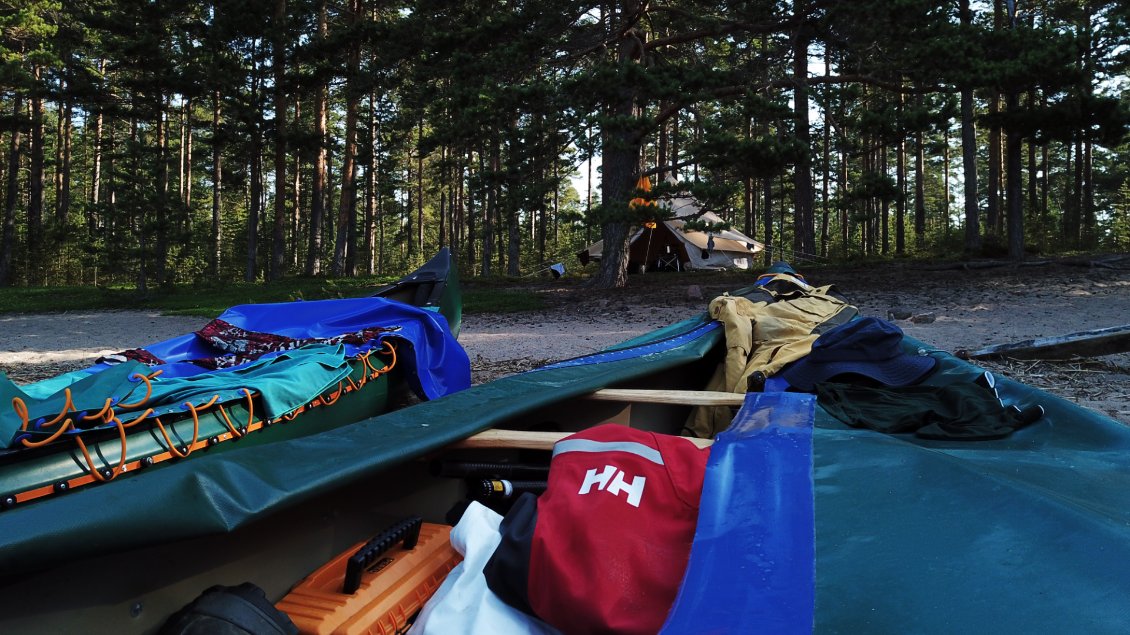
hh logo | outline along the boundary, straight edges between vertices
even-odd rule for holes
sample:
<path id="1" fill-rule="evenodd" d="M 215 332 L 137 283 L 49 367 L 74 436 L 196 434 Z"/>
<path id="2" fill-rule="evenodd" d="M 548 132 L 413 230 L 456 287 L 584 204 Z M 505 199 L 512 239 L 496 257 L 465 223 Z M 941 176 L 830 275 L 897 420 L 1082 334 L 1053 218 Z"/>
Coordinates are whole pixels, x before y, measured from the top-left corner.
<path id="1" fill-rule="evenodd" d="M 598 490 L 607 492 L 617 496 L 626 492 L 628 503 L 638 508 L 645 488 L 646 476 L 635 476 L 630 483 L 626 482 L 624 472 L 611 465 L 607 465 L 599 473 L 596 468 L 588 470 L 579 491 L 580 495 L 589 494 L 595 484 Z"/>

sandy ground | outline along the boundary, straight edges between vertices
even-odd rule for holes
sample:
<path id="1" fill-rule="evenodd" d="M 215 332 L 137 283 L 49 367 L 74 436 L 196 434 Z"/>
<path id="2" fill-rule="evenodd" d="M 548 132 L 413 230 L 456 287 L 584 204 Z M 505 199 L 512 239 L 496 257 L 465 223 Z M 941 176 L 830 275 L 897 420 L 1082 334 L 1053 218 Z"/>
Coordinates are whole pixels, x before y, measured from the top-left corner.
<path id="1" fill-rule="evenodd" d="M 832 281 L 864 314 L 887 318 L 896 312 L 925 317 L 924 321 L 894 320 L 910 336 L 948 351 L 975 350 L 984 346 L 1130 323 L 1130 270 L 1080 266 L 1047 265 L 959 271 L 890 266 L 879 270 L 843 270 L 810 272 L 809 280 L 819 285 Z M 586 354 L 702 312 L 711 297 L 752 282 L 752 275 L 686 273 L 633 276 L 626 290 L 592 290 L 571 281 L 537 281 L 523 286 L 545 296 L 547 308 L 535 313 L 467 315 L 460 338 L 471 359 L 475 384 L 553 361 Z M 165 339 L 198 329 L 206 319 L 162 316 L 154 312 L 114 311 L 0 315 L 0 369 L 20 383 L 87 366 L 99 355 Z M 1122 421 L 1130 422 L 1130 353 L 1083 360 L 986 363 L 980 365 L 1040 387 Z"/>

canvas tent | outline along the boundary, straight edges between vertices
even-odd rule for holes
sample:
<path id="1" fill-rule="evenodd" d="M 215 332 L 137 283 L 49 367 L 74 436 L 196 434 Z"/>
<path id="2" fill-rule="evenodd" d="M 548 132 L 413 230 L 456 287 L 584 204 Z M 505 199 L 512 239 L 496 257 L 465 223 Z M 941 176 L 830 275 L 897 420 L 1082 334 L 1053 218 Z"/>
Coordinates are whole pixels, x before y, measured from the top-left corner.
<path id="1" fill-rule="evenodd" d="M 629 272 L 664 270 L 750 268 L 754 265 L 753 256 L 763 251 L 764 245 L 734 229 L 710 233 L 684 230 L 686 220 L 696 219 L 709 223 L 722 223 L 724 219 L 709 211 L 703 211 L 701 205 L 691 197 L 681 197 L 658 201 L 659 205 L 673 213 L 673 218 L 655 223 L 655 228 L 641 227 L 631 235 L 629 250 Z M 602 258 L 602 240 L 577 253 L 582 264 Z"/>

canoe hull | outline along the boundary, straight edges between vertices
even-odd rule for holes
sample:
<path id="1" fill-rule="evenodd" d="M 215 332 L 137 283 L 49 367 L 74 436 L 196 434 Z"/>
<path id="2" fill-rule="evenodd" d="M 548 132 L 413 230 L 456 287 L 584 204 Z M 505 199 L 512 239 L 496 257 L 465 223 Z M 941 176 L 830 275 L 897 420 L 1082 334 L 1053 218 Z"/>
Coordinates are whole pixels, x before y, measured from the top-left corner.
<path id="1" fill-rule="evenodd" d="M 423 501 L 432 500 L 436 503 L 428 515 L 442 523 L 446 502 L 459 495 L 457 482 L 431 480 L 423 463 L 409 463 L 348 485 L 225 534 L 207 536 L 72 561 L 7 582 L 0 589 L 0 633 L 58 633 L 79 632 L 92 634 L 149 633 L 157 631 L 169 616 L 196 598 L 203 590 L 217 584 L 234 585 L 250 580 L 264 589 L 274 602 L 284 596 L 292 585 L 347 548 L 374 535 L 402 516 L 404 509 L 420 507 Z M 63 594 L 44 592 L 58 586 L 62 580 L 83 581 L 82 590 Z M 428 485 L 399 492 L 396 486 L 414 482 Z"/>

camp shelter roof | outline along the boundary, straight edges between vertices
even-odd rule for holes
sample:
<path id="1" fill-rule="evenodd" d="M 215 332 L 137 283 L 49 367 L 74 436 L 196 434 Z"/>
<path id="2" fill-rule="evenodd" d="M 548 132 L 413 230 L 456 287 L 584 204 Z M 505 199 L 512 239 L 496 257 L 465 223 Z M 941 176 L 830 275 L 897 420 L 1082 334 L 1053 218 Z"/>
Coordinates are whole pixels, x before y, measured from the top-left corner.
<path id="1" fill-rule="evenodd" d="M 704 222 L 719 224 L 725 221 L 717 214 L 703 209 L 700 203 L 689 196 L 659 200 L 659 205 L 673 214 L 672 218 L 657 223 L 655 228 L 640 227 L 630 236 L 629 265 L 631 271 L 669 267 L 674 268 L 677 259 L 677 268 L 705 269 L 750 268 L 753 264 L 751 256 L 764 251 L 764 245 L 739 231 L 731 229 L 710 233 L 685 229 L 687 220 L 700 220 Z M 583 263 L 602 258 L 603 240 L 595 242 L 577 255 Z"/>

